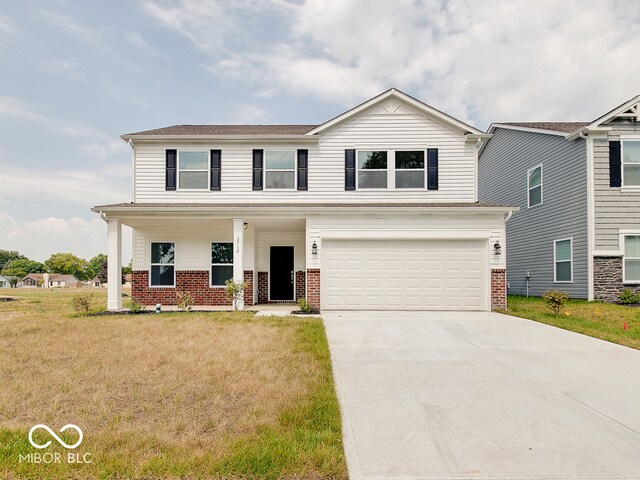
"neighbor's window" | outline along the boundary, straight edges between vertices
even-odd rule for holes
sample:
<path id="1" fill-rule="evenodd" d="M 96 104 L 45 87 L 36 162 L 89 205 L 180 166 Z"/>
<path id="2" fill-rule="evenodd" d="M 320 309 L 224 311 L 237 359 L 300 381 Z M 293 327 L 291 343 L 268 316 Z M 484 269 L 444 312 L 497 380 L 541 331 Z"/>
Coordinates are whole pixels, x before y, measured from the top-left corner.
<path id="1" fill-rule="evenodd" d="M 295 151 L 271 151 L 267 150 L 265 153 L 265 188 L 270 189 L 295 189 L 295 159 L 296 155 Z"/>
<path id="2" fill-rule="evenodd" d="M 387 188 L 387 151 L 358 151 L 357 155 L 358 181 L 358 189 L 371 188 Z"/>
<path id="3" fill-rule="evenodd" d="M 425 156 L 424 151 L 395 151 L 395 188 L 424 188 L 425 182 Z"/>
<path id="4" fill-rule="evenodd" d="M 554 240 L 554 254 L 555 267 L 554 269 L 555 275 L 554 282 L 572 282 L 572 239 Z"/>
<path id="5" fill-rule="evenodd" d="M 151 265 L 150 286 L 175 286 L 175 243 L 167 243 L 153 242 L 151 245 Z"/>
<path id="6" fill-rule="evenodd" d="M 640 141 L 622 141 L 623 184 L 625 186 L 640 186 Z"/>
<path id="7" fill-rule="evenodd" d="M 542 164 L 536 167 L 529 170 L 527 174 L 528 178 L 528 206 L 531 207 L 537 205 L 542 204 Z"/>
<path id="8" fill-rule="evenodd" d="M 178 151 L 178 189 L 209 189 L 209 166 L 208 153 L 205 151 Z"/>
<path id="9" fill-rule="evenodd" d="M 640 282 L 640 235 L 624 235 L 624 282 Z"/>
<path id="10" fill-rule="evenodd" d="M 225 281 L 233 278 L 233 242 L 213 242 L 211 252 L 211 261 L 212 265 L 211 270 L 211 286 L 225 286 Z"/>

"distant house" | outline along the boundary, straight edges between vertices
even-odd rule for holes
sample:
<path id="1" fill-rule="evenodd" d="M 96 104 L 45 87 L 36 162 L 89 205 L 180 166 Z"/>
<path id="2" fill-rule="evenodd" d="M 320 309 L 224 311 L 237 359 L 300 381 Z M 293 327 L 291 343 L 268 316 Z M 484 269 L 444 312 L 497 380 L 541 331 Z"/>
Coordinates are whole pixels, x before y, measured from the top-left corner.
<path id="1" fill-rule="evenodd" d="M 58 274 L 36 273 L 38 274 L 30 274 L 22 279 L 22 286 L 28 288 L 40 287 L 47 288 L 57 288 L 70 287 L 74 288 L 81 287 L 82 283 L 74 275 Z"/>
<path id="2" fill-rule="evenodd" d="M 92 287 L 102 287 L 103 285 L 100 279 L 97 276 L 90 280 L 89 285 Z"/>
<path id="3" fill-rule="evenodd" d="M 10 283 L 9 278 L 5 277 L 0 275 L 0 288 L 10 287 Z"/>

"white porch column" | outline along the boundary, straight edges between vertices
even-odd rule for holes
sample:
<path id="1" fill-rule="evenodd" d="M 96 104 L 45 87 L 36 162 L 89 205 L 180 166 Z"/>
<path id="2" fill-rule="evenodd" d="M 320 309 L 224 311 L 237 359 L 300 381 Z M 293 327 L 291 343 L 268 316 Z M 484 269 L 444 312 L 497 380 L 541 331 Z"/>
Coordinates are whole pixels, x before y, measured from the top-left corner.
<path id="1" fill-rule="evenodd" d="M 122 301 L 121 297 L 122 289 L 122 273 L 121 250 L 122 252 L 121 223 L 119 220 L 108 220 L 108 266 L 108 273 L 107 310 L 118 310 L 122 308 Z"/>
<path id="2" fill-rule="evenodd" d="M 233 259 L 233 281 L 240 283 L 244 282 L 243 252 L 244 248 L 244 220 L 241 218 L 233 218 L 233 225 L 234 252 Z M 239 301 L 237 306 L 239 310 L 244 310 L 244 301 L 243 299 Z"/>

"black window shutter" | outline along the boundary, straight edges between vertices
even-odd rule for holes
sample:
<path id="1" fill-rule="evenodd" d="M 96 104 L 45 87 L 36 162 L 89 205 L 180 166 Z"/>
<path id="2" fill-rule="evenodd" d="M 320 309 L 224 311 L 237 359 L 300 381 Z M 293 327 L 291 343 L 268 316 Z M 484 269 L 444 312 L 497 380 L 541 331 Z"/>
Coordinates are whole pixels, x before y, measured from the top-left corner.
<path id="1" fill-rule="evenodd" d="M 345 190 L 350 191 L 355 190 L 355 149 L 346 149 L 345 152 Z"/>
<path id="2" fill-rule="evenodd" d="M 308 178 L 308 149 L 298 149 L 297 152 L 297 189 L 300 191 L 306 191 L 308 188 L 307 182 Z"/>
<path id="3" fill-rule="evenodd" d="M 263 190 L 263 150 L 259 149 L 253 149 L 253 190 Z"/>
<path id="4" fill-rule="evenodd" d="M 427 186 L 428 190 L 438 190 L 438 148 L 433 148 L 431 149 L 427 149 Z"/>
<path id="5" fill-rule="evenodd" d="M 173 149 L 166 149 L 166 174 L 165 189 L 168 191 L 176 191 L 176 183 L 177 161 L 177 150 Z"/>
<path id="6" fill-rule="evenodd" d="M 621 141 L 609 141 L 609 155 L 610 183 L 610 187 L 622 187 L 621 170 Z"/>
<path id="7" fill-rule="evenodd" d="M 221 191 L 221 150 L 210 150 L 210 191 Z"/>

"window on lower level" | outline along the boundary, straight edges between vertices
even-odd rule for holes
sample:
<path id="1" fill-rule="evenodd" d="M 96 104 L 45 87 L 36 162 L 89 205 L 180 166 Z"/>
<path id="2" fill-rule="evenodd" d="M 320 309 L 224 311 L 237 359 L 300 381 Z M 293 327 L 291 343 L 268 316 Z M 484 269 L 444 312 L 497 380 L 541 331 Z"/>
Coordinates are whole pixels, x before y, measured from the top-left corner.
<path id="1" fill-rule="evenodd" d="M 542 165 L 540 165 L 531 169 L 527 171 L 528 191 L 528 207 L 532 207 L 543 203 L 542 190 Z"/>
<path id="2" fill-rule="evenodd" d="M 572 239 L 563 239 L 554 241 L 554 282 L 572 282 Z"/>
<path id="3" fill-rule="evenodd" d="M 296 152 L 293 150 L 282 151 L 278 150 L 265 150 L 265 189 L 295 189 L 295 172 Z"/>
<path id="4" fill-rule="evenodd" d="M 151 242 L 151 261 L 150 286 L 175 286 L 175 244 L 168 242 Z"/>
<path id="5" fill-rule="evenodd" d="M 178 189 L 209 189 L 209 160 L 207 151 L 178 151 Z"/>
<path id="6" fill-rule="evenodd" d="M 622 141 L 622 172 L 623 186 L 640 186 L 640 140 L 636 141 Z"/>
<path id="7" fill-rule="evenodd" d="M 624 282 L 629 282 L 640 283 L 640 235 L 624 235 L 624 265 L 623 269 L 624 273 Z"/>
<path id="8" fill-rule="evenodd" d="M 358 189 L 375 188 L 387 188 L 387 151 L 357 151 L 357 160 L 358 176 L 357 174 Z"/>
<path id="9" fill-rule="evenodd" d="M 225 286 L 225 281 L 228 280 L 233 279 L 233 242 L 213 242 L 211 250 L 211 286 Z"/>

